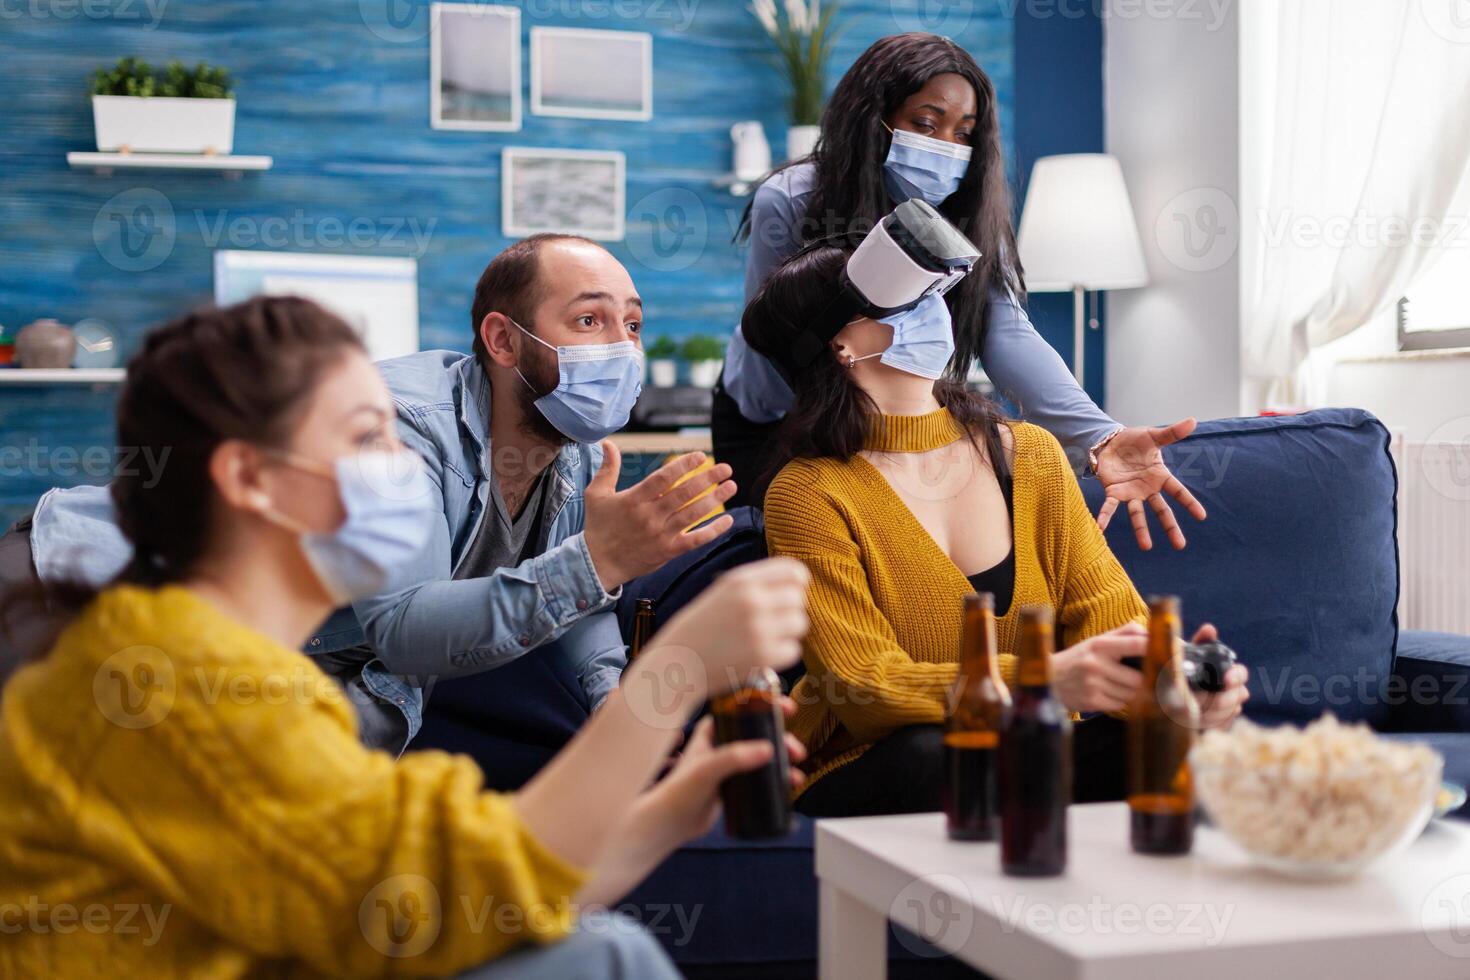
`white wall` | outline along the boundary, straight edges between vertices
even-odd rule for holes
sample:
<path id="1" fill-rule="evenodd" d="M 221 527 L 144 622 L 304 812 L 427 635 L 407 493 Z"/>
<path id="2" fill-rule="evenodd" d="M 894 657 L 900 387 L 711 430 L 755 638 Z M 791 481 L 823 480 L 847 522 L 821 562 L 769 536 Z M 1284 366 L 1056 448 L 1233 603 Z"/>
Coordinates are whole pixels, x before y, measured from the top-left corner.
<path id="1" fill-rule="evenodd" d="M 1192 415 L 1203 419 L 1236 415 L 1240 404 L 1240 282 L 1239 23 L 1235 3 L 1108 1 L 1104 29 L 1106 143 L 1108 151 L 1120 159 L 1136 213 L 1151 281 L 1146 288 L 1108 293 L 1106 408 L 1124 424 L 1161 423 Z"/>

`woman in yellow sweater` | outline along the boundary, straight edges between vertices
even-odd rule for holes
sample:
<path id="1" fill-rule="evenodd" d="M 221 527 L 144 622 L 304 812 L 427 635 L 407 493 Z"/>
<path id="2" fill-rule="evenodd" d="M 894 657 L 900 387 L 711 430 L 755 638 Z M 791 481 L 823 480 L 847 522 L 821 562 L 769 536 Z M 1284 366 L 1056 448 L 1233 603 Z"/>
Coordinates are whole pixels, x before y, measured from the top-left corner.
<path id="1" fill-rule="evenodd" d="M 775 271 L 744 312 L 741 329 L 751 347 L 781 365 L 796 402 L 782 430 L 786 460 L 764 498 L 769 551 L 803 560 L 812 574 L 804 676 L 792 693 L 799 707 L 790 728 L 810 750 L 809 779 L 796 805 L 812 817 L 922 811 L 940 808 L 941 732 L 947 694 L 956 676 L 962 597 L 973 590 L 996 595 L 1001 674 L 1013 683 L 1019 608 L 1038 603 L 1055 607 L 1059 640 L 1054 669 L 1056 693 L 1074 712 L 1120 712 L 1135 695 L 1140 674 L 1121 659 L 1143 655 L 1145 607 L 1090 515 L 1067 460 L 1055 438 L 1037 426 L 1005 421 L 991 404 L 943 375 L 964 378 L 970 365 L 951 362 L 955 347 L 948 307 L 939 295 L 884 321 L 859 316 L 836 333 L 829 350 L 802 367 L 789 353 L 798 334 L 821 319 L 840 288 L 847 250 L 821 243 L 800 252 Z M 1077 726 L 1074 797 L 1080 801 L 1122 798 L 1122 722 L 1101 713 Z M 1202 706 L 1206 725 L 1225 725 L 1237 714 L 1246 696 L 1244 667 L 1231 673 L 1228 690 Z"/>
<path id="2" fill-rule="evenodd" d="M 588 912 L 618 898 L 676 846 L 714 821 L 719 780 L 769 759 L 770 746 L 746 742 L 716 750 L 700 729 L 669 776 L 648 789 L 687 720 L 710 693 L 701 679 L 743 675 L 754 666 L 788 666 L 799 657 L 806 572 L 796 561 L 764 563 L 731 574 L 667 624 L 585 728 L 545 770 L 513 796 L 485 792 L 472 761 L 431 751 L 394 757 L 362 747 L 346 696 L 297 648 L 334 606 L 367 588 L 425 541 L 434 507 L 420 463 L 398 443 L 390 394 L 348 325 L 302 299 L 265 299 L 181 319 L 154 332 L 131 363 L 118 408 L 119 445 L 145 447 L 166 462 L 157 478 L 121 473 L 112 487 L 116 511 L 137 555 L 119 581 L 88 601 L 45 658 L 19 670 L 4 688 L 0 717 L 0 977 L 191 977 L 451 975 L 475 968 L 475 977 L 672 977 L 678 975 L 657 944 L 629 920 Z"/>

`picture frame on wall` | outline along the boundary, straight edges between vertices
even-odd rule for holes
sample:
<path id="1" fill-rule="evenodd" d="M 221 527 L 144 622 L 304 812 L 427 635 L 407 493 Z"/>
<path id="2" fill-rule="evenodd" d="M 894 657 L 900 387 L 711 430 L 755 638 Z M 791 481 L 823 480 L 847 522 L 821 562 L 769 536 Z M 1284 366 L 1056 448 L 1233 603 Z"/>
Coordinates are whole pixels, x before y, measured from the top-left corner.
<path id="1" fill-rule="evenodd" d="M 434 129 L 477 131 L 516 131 L 522 129 L 521 14 L 517 7 L 477 3 L 437 2 L 431 5 L 431 124 Z"/>
<path id="2" fill-rule="evenodd" d="M 653 39 L 650 33 L 580 28 L 534 27 L 530 31 L 531 111 L 537 115 L 616 120 L 646 121 L 653 117 Z"/>
<path id="3" fill-rule="evenodd" d="M 542 232 L 557 232 L 575 234 L 602 241 L 620 241 L 625 237 L 626 159 L 622 152 L 552 148 L 507 147 L 502 150 L 502 231 L 505 237 L 518 238 Z"/>

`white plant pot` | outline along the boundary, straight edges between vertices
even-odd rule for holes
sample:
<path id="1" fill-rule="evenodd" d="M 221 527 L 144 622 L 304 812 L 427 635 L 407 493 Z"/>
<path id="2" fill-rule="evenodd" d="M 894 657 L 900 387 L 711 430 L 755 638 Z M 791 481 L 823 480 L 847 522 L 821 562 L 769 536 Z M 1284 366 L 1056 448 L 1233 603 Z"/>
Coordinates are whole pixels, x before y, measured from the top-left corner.
<path id="1" fill-rule="evenodd" d="M 799 125 L 789 127 L 787 131 L 787 160 L 798 160 L 811 154 L 815 147 L 820 134 L 820 125 Z"/>
<path id="2" fill-rule="evenodd" d="M 115 96 L 92 96 L 97 150 L 104 152 L 130 151 L 144 153 L 211 153 L 227 155 L 232 152 L 236 101 L 232 98 L 222 99 Z"/>
<path id="3" fill-rule="evenodd" d="M 723 364 L 722 360 L 705 360 L 691 363 L 690 368 L 690 383 L 695 386 L 705 388 L 713 388 L 718 380 Z"/>
<path id="4" fill-rule="evenodd" d="M 667 388 L 675 386 L 677 379 L 677 363 L 670 359 L 655 359 L 650 362 L 649 367 L 651 380 L 654 387 L 659 388 Z"/>

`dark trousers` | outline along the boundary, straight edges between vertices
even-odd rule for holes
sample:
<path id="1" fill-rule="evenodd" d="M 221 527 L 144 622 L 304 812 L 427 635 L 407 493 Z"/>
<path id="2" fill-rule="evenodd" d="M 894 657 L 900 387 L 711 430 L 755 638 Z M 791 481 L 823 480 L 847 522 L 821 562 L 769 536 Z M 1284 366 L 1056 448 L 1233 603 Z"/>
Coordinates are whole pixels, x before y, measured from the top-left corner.
<path id="1" fill-rule="evenodd" d="M 30 545 L 30 519 L 26 518 L 11 526 L 0 538 L 0 685 L 21 664 L 44 654 L 46 643 L 59 632 L 67 617 L 49 612 L 38 600 L 8 605 L 8 600 L 18 593 L 34 593 L 40 585 L 31 554 Z"/>
<path id="2" fill-rule="evenodd" d="M 736 495 L 726 504 L 727 509 L 742 506 L 762 506 L 766 488 L 775 474 L 773 469 L 777 461 L 776 433 L 780 422 L 764 424 L 749 421 L 742 415 L 736 402 L 725 390 L 722 378 L 713 391 L 711 419 L 713 454 L 717 461 L 731 466 L 737 487 Z"/>
<path id="3" fill-rule="evenodd" d="M 872 745 L 861 757 L 823 777 L 797 799 L 796 810 L 809 817 L 863 816 L 937 811 L 942 808 L 941 796 L 943 781 L 943 734 L 940 725 L 922 725 L 903 728 Z M 1072 743 L 1073 757 L 1073 802 L 1084 803 L 1124 799 L 1126 724 L 1104 714 L 1074 724 Z"/>

